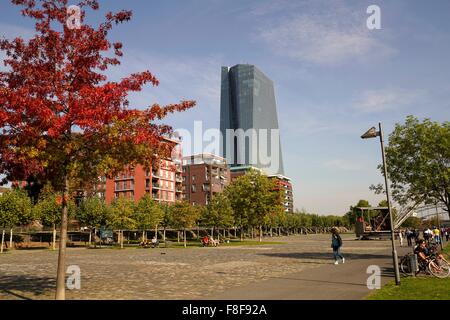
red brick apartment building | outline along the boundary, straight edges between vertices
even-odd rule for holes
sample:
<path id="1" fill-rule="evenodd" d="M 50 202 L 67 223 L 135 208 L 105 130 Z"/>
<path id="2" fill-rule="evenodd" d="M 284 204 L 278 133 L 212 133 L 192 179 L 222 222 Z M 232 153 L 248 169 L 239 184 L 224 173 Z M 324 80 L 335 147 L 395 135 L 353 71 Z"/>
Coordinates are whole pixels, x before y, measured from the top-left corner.
<path id="1" fill-rule="evenodd" d="M 112 179 L 106 179 L 105 192 L 105 202 L 110 203 L 115 199 L 121 197 L 126 197 L 137 201 L 147 193 L 151 195 L 155 200 L 169 204 L 182 199 L 182 169 L 181 164 L 169 158 L 160 159 L 160 164 L 158 170 L 146 169 L 140 164 L 133 168 L 128 168 Z M 165 139 L 174 143 L 178 146 L 181 142 L 178 140 Z"/>
<path id="2" fill-rule="evenodd" d="M 192 204 L 207 205 L 215 193 L 221 193 L 230 182 L 231 178 L 229 169 L 225 159 L 216 155 L 208 154 L 199 154 L 197 155 L 183 157 L 183 188 L 185 200 Z"/>

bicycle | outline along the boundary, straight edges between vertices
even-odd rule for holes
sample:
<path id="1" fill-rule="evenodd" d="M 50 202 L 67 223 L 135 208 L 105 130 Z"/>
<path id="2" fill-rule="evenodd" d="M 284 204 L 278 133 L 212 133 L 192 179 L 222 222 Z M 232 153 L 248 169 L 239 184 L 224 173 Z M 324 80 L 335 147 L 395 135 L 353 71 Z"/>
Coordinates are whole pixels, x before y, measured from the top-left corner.
<path id="1" fill-rule="evenodd" d="M 425 261 L 418 261 L 418 271 L 413 272 L 417 275 L 422 272 L 428 275 L 432 275 L 438 278 L 445 278 L 450 276 L 450 264 L 443 257 L 439 255 L 433 254 L 430 258 Z M 402 273 L 407 275 L 411 275 L 412 273 L 411 267 L 409 262 L 410 258 L 413 254 L 409 253 L 402 257 L 399 263 L 401 268 L 399 268 Z"/>

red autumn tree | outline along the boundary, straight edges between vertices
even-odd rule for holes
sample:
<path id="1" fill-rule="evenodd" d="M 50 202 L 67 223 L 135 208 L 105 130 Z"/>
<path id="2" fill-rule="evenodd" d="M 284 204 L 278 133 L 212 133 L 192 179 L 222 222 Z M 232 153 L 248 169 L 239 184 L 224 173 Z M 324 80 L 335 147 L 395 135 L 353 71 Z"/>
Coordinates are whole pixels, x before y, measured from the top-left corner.
<path id="1" fill-rule="evenodd" d="M 130 20 L 132 13 L 128 11 L 107 14 L 103 23 L 95 27 L 83 23 L 87 9 L 99 10 L 98 0 L 83 0 L 78 5 L 81 10 L 81 25 L 77 28 L 69 28 L 68 0 L 11 0 L 12 4 L 22 6 L 21 15 L 35 20 L 36 33 L 28 42 L 19 37 L 12 40 L 0 39 L 0 49 L 6 53 L 5 65 L 6 71 L 0 72 L 0 173 L 5 174 L 9 180 L 26 180 L 30 178 L 44 182 L 51 182 L 55 190 L 63 193 L 60 243 L 58 261 L 56 299 L 65 299 L 65 259 L 67 231 L 67 203 L 71 193 L 69 182 L 75 181 L 78 185 L 91 182 L 102 175 L 113 175 L 126 165 L 140 163 L 147 167 L 156 165 L 155 157 L 169 154 L 169 146 L 162 142 L 162 137 L 171 134 L 172 128 L 159 122 L 169 113 L 181 111 L 194 106 L 196 102 L 188 101 L 166 106 L 154 104 L 143 110 L 129 108 L 128 93 L 140 91 L 145 84 L 158 85 L 158 81 L 149 71 L 133 74 L 117 82 L 109 81 L 105 73 L 108 67 L 120 64 L 122 44 L 108 41 L 108 34 L 114 25 Z"/>

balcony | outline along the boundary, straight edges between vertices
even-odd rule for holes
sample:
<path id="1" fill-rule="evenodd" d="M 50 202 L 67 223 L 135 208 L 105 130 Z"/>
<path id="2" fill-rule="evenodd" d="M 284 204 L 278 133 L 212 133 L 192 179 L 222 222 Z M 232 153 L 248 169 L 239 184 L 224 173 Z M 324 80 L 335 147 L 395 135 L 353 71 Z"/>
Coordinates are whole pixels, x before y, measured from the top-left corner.
<path id="1" fill-rule="evenodd" d="M 152 179 L 158 179 L 162 177 L 160 176 L 159 175 L 159 174 L 155 172 L 152 172 Z"/>

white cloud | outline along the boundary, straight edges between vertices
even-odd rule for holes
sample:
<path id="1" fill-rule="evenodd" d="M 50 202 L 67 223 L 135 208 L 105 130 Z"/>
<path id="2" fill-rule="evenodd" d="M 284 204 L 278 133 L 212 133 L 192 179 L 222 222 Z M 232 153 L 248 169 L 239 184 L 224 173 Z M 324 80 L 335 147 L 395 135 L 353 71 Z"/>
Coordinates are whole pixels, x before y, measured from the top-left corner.
<path id="1" fill-rule="evenodd" d="M 287 18 L 277 23 L 269 25 L 259 31 L 256 37 L 280 55 L 304 62 L 322 65 L 336 65 L 348 62 L 363 61 L 371 61 L 376 58 L 384 58 L 393 54 L 395 50 L 378 40 L 373 31 L 368 30 L 365 24 L 367 19 L 363 10 L 359 15 L 345 8 L 340 8 L 336 11 L 330 8 L 330 12 L 326 12 L 302 14 Z"/>
<path id="2" fill-rule="evenodd" d="M 117 80 L 132 73 L 148 70 L 157 77 L 160 82 L 158 87 L 154 88 L 150 86 L 146 86 L 143 91 L 132 95 L 132 101 L 134 106 L 147 106 L 156 102 L 164 104 L 177 102 L 183 99 L 196 100 L 198 104 L 208 108 L 218 109 L 220 102 L 220 71 L 221 61 L 220 57 L 212 56 L 195 58 L 193 57 L 186 57 L 182 59 L 178 59 L 129 50 L 124 52 L 124 57 L 120 66 L 112 68 L 108 72 L 112 79 Z"/>
<path id="3" fill-rule="evenodd" d="M 360 171 L 364 168 L 358 163 L 356 163 L 348 160 L 338 159 L 334 159 L 323 162 L 325 167 L 341 171 Z"/>
<path id="4" fill-rule="evenodd" d="M 410 104 L 414 102 L 424 94 L 420 91 L 414 91 L 398 88 L 384 88 L 386 89 L 372 90 L 367 90 L 361 93 L 360 97 L 358 97 L 354 103 L 353 108 L 359 111 L 367 113 L 373 113 L 396 109 L 397 109 Z"/>

